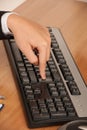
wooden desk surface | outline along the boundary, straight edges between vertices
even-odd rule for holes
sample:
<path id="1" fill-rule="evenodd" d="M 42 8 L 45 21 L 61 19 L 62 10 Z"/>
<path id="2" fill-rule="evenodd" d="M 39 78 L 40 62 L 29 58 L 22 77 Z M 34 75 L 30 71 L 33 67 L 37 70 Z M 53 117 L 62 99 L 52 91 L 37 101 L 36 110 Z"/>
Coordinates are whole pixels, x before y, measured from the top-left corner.
<path id="1" fill-rule="evenodd" d="M 26 17 L 36 21 L 46 26 L 55 26 L 61 29 L 61 30 L 66 41 L 75 60 L 84 79 L 87 84 L 87 73 L 86 69 L 87 65 L 87 4 L 82 3 L 80 2 L 76 2 L 76 0 L 27 0 L 26 2 L 15 10 L 16 11 L 22 15 Z M 5 96 L 7 98 L 3 101 L 0 101 L 1 104 L 3 102 L 5 105 L 4 109 L 0 112 L 0 130 L 29 130 L 29 129 L 26 122 L 26 118 L 25 114 L 24 109 L 22 106 L 22 102 L 21 99 L 20 94 L 17 88 L 17 84 L 16 83 L 13 75 L 11 69 L 2 41 L 0 41 L 0 94 Z M 35 129 L 36 130 L 55 130 L 59 127 L 57 126 L 53 126 L 55 127 L 50 127 Z"/>

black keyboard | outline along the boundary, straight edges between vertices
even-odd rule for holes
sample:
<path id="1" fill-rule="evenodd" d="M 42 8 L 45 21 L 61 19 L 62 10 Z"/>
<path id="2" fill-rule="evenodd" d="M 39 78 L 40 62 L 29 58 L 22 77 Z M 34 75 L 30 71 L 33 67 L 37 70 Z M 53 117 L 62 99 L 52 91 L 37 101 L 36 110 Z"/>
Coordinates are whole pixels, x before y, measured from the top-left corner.
<path id="1" fill-rule="evenodd" d="M 39 71 L 39 67 L 34 65 L 30 63 L 29 62 L 25 55 L 17 48 L 14 38 L 12 39 L 4 40 L 5 45 L 7 52 L 15 73 L 18 82 L 18 86 L 20 89 L 25 109 L 27 114 L 29 127 L 31 128 L 42 127 L 46 126 L 59 125 L 72 120 L 79 119 L 87 119 L 87 101 L 86 103 L 87 95 L 87 88 L 83 80 L 75 63 L 65 42 L 62 35 L 58 29 L 54 28 L 49 28 L 49 30 L 51 38 L 51 53 L 49 61 L 47 62 L 46 69 L 46 80 L 42 80 Z"/>

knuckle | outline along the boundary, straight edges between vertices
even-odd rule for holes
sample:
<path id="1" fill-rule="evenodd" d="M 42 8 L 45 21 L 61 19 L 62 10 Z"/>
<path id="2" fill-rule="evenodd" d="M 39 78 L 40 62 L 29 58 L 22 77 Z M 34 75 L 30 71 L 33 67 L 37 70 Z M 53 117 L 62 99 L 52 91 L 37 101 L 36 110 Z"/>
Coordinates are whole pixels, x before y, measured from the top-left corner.
<path id="1" fill-rule="evenodd" d="M 47 42 L 43 42 L 42 45 L 43 48 L 47 48 L 48 46 Z"/>
<path id="2" fill-rule="evenodd" d="M 37 60 L 36 59 L 32 59 L 30 60 L 29 60 L 31 64 L 36 64 L 37 62 Z"/>

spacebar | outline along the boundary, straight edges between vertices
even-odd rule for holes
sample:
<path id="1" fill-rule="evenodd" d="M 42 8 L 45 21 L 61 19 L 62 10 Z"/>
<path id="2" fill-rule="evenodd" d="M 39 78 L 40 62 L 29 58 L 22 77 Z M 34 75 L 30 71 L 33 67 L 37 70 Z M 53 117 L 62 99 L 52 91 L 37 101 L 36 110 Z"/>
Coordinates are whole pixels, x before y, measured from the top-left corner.
<path id="1" fill-rule="evenodd" d="M 63 117 L 67 116 L 66 112 L 54 112 L 56 113 L 51 113 L 51 118 L 62 117 Z"/>
<path id="2" fill-rule="evenodd" d="M 49 114 L 44 114 L 40 113 L 42 114 L 35 114 L 34 113 L 33 118 L 35 121 L 42 120 L 46 120 L 50 118 Z"/>

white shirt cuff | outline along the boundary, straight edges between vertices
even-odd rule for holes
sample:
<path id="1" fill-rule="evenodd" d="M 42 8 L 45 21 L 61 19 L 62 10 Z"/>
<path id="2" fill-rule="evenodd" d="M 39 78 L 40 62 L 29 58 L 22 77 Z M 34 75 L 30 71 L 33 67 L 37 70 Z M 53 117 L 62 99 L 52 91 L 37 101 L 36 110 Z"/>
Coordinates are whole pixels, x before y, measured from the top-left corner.
<path id="1" fill-rule="evenodd" d="M 1 20 L 2 32 L 6 35 L 12 34 L 12 32 L 8 29 L 7 22 L 8 16 L 12 14 L 17 14 L 13 12 L 9 12 L 4 14 L 3 14 L 1 18 Z"/>

